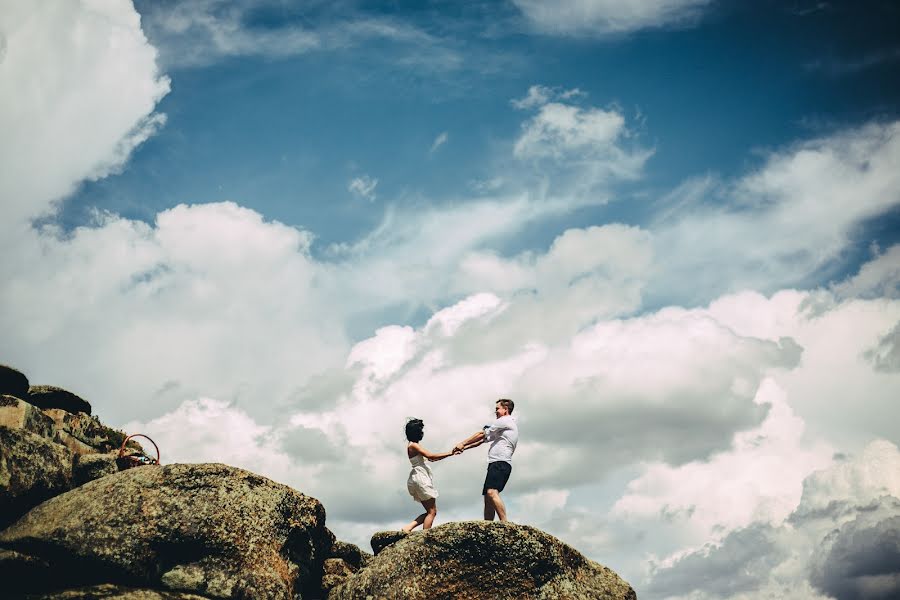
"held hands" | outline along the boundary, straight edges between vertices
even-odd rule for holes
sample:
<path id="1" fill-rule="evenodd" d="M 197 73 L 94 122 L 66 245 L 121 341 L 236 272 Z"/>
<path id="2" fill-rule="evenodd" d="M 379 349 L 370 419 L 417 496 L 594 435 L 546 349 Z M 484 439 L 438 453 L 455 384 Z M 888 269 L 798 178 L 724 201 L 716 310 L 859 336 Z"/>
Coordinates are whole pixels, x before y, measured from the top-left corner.
<path id="1" fill-rule="evenodd" d="M 452 455 L 458 455 L 463 453 L 464 449 L 463 445 L 461 444 L 457 444 L 452 450 Z"/>

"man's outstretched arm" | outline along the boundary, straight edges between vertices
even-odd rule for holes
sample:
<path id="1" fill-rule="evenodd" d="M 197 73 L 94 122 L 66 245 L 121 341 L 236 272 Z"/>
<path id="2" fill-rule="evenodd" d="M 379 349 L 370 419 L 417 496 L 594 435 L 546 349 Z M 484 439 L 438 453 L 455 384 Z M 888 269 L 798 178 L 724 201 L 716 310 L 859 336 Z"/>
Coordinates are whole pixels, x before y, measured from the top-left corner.
<path id="1" fill-rule="evenodd" d="M 458 444 L 454 448 L 454 450 L 462 452 L 463 450 L 473 448 L 484 443 L 485 439 L 483 430 L 478 431 Z"/>

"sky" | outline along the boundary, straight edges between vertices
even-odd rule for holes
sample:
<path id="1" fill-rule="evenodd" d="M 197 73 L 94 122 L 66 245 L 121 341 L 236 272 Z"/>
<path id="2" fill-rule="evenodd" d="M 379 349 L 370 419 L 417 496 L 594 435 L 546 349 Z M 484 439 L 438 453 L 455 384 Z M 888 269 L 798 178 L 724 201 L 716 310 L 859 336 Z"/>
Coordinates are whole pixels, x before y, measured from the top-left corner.
<path id="1" fill-rule="evenodd" d="M 444 451 L 491 421 L 496 398 L 513 398 L 521 437 L 504 497 L 511 520 L 541 528 L 624 576 L 642 599 L 880 599 L 900 596 L 900 52 L 900 7 L 890 1 L 556 0 L 379 2 L 254 0 L 6 0 L 0 6 L 0 361 L 24 372 L 33 384 L 59 385 L 86 398 L 104 423 L 154 438 L 165 462 L 224 462 L 262 474 L 322 500 L 336 537 L 366 547 L 374 531 L 399 528 L 421 511 L 407 494 L 404 425 L 409 416 L 425 420 L 425 448 Z M 481 517 L 484 448 L 434 464 L 439 523 Z"/>

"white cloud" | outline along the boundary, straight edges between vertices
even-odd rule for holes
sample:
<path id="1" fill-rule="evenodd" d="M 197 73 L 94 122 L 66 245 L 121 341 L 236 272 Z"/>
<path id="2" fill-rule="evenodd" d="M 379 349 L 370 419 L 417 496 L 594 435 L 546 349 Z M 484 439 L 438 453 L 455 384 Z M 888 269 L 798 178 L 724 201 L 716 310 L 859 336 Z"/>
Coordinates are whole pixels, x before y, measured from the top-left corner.
<path id="1" fill-rule="evenodd" d="M 559 157 L 568 152 L 582 152 L 598 146 L 609 147 L 619 140 L 626 133 L 624 116 L 614 111 L 606 111 L 599 109 L 582 110 L 577 107 L 556 103 L 541 105 L 540 113 L 524 126 L 522 136 L 517 140 L 514 149 L 515 156 L 522 158 Z"/>
<path id="2" fill-rule="evenodd" d="M 0 295 L 1 320 L 10 348 L 8 359 L 21 367 L 36 381 L 66 386 L 91 399 L 96 410 L 114 423 L 126 418 L 144 418 L 172 408 L 185 399 L 205 395 L 235 401 L 253 411 L 273 411 L 313 374 L 344 359 L 347 347 L 336 299 L 330 292 L 328 276 L 308 255 L 309 234 L 275 222 L 265 222 L 259 214 L 230 203 L 187 207 L 182 205 L 159 214 L 154 226 L 110 216 L 98 226 L 75 229 L 68 238 L 59 238 L 47 229 L 17 243 L 17 262 L 5 261 L 1 268 L 9 294 Z M 43 373 L 53 373 L 53 381 L 43 380 Z"/>
<path id="3" fill-rule="evenodd" d="M 619 499 L 613 509 L 614 516 L 635 519 L 682 521 L 690 530 L 683 541 L 700 545 L 712 541 L 719 541 L 732 531 L 756 523 L 779 526 L 793 512 L 800 500 L 804 478 L 814 471 L 830 465 L 833 449 L 821 443 L 807 447 L 803 442 L 804 422 L 794 414 L 787 402 L 785 393 L 772 378 L 759 385 L 754 402 L 769 405 L 768 415 L 759 427 L 735 434 L 731 448 L 701 461 L 695 461 L 676 467 L 660 463 L 649 464 L 642 475 L 628 484 L 626 494 Z"/>
<path id="4" fill-rule="evenodd" d="M 375 189 L 378 183 L 378 179 L 366 175 L 352 179 L 348 185 L 348 190 L 357 197 L 372 202 L 376 199 Z"/>
<path id="5" fill-rule="evenodd" d="M 625 117 L 615 109 L 582 108 L 557 102 L 541 104 L 538 114 L 523 124 L 521 135 L 514 144 L 513 153 L 516 158 L 535 162 L 543 161 L 569 172 L 573 179 L 584 181 L 580 187 L 591 188 L 611 181 L 636 179 L 653 152 L 629 140 L 632 136 L 625 123 Z"/>
<path id="6" fill-rule="evenodd" d="M 572 35 L 601 35 L 620 34 L 649 28 L 682 25 L 696 19 L 711 0 L 558 0 L 552 3 L 541 0 L 513 0 L 516 5 L 538 30 L 551 34 Z"/>
<path id="7" fill-rule="evenodd" d="M 839 257 L 852 241 L 852 231 L 861 223 L 900 204 L 900 172 L 895 167 L 900 161 L 900 122 L 870 124 L 806 142 L 769 155 L 761 168 L 733 182 L 696 181 L 668 199 L 650 228 L 660 252 L 659 272 L 652 293 L 664 301 L 703 302 L 720 293 L 748 289 L 766 292 L 789 286 L 806 286 L 822 277 L 822 272 L 839 265 Z M 860 273 L 862 279 L 847 285 L 858 286 L 872 277 L 890 277 L 892 272 L 885 261 L 872 266 L 878 273 Z"/>
<path id="8" fill-rule="evenodd" d="M 448 141 L 449 137 L 448 133 L 446 131 L 440 133 L 435 139 L 432 144 L 429 150 L 429 154 L 433 154 L 435 152 Z"/>
<path id="9" fill-rule="evenodd" d="M 50 211 L 52 203 L 69 194 L 83 178 L 99 178 L 122 167 L 132 150 L 165 122 L 165 116 L 153 113 L 156 103 L 169 92 L 169 80 L 157 70 L 155 49 L 148 44 L 140 27 L 140 17 L 129 2 L 57 2 L 11 0 L 0 7 L 0 32 L 5 48 L 0 65 L 0 78 L 7 93 L 0 95 L 0 128 L 4 137 L 0 149 L 0 195 L 4 200 L 4 230 L 16 226 L 21 221 Z"/>
<path id="10" fill-rule="evenodd" d="M 586 95 L 586 94 L 577 88 L 566 90 L 539 85 L 532 85 L 524 98 L 511 100 L 511 105 L 517 109 L 526 110 L 536 108 L 546 104 L 553 100 L 567 100 Z"/>
<path id="11" fill-rule="evenodd" d="M 650 598 L 671 598 L 752 600 L 767 598 L 842 598 L 869 599 L 893 597 L 900 588 L 900 569 L 896 544 L 900 506 L 900 453 L 895 445 L 882 439 L 868 445 L 860 456 L 811 474 L 803 481 L 803 494 L 796 508 L 783 525 L 775 526 L 756 524 L 729 533 L 723 540 L 682 556 L 652 572 L 646 589 Z"/>

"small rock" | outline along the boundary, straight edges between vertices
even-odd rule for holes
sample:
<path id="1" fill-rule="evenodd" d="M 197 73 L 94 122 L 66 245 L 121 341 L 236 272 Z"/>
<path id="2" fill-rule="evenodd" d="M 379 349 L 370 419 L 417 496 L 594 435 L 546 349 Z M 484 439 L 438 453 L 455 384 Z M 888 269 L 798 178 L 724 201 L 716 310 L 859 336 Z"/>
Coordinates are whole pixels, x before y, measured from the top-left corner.
<path id="1" fill-rule="evenodd" d="M 406 537 L 411 534 L 401 531 L 384 531 L 380 532 L 376 532 L 372 537 L 370 542 L 375 556 L 376 556 L 385 548 Z"/>
<path id="2" fill-rule="evenodd" d="M 324 573 L 321 586 L 323 592 L 323 596 L 327 596 L 328 592 L 342 583 L 357 570 L 341 558 L 328 558 L 324 564 Z"/>
<path id="3" fill-rule="evenodd" d="M 330 552 L 330 557 L 343 559 L 356 570 L 362 567 L 372 558 L 372 554 L 363 551 L 357 546 L 347 542 L 339 541 L 335 541 Z"/>

